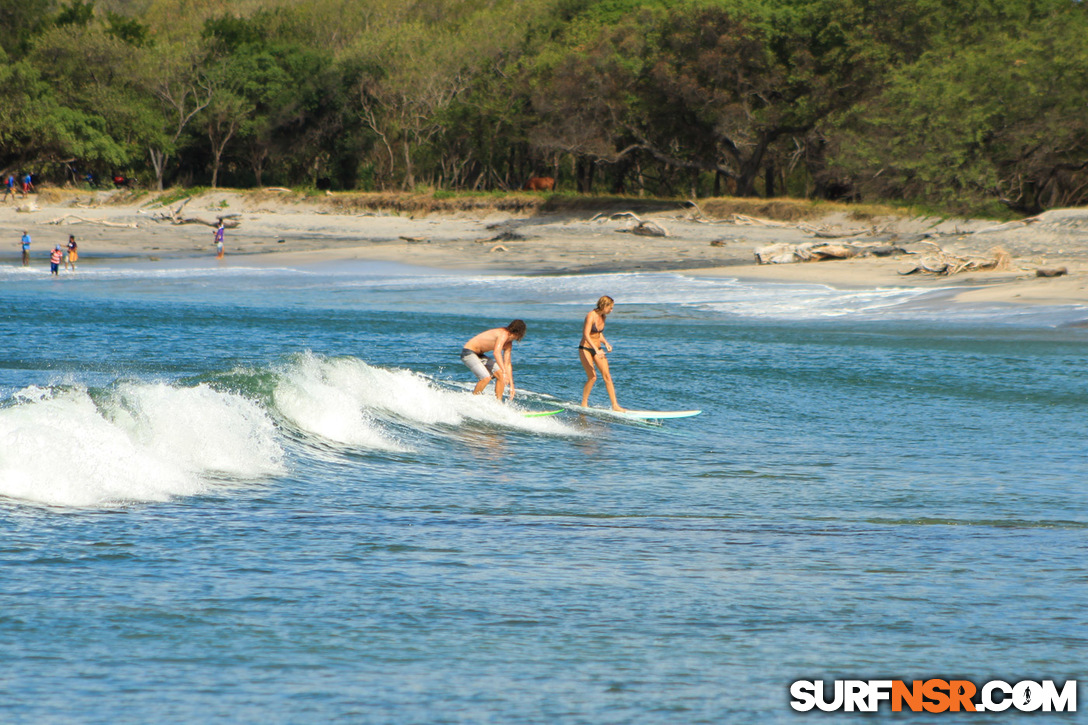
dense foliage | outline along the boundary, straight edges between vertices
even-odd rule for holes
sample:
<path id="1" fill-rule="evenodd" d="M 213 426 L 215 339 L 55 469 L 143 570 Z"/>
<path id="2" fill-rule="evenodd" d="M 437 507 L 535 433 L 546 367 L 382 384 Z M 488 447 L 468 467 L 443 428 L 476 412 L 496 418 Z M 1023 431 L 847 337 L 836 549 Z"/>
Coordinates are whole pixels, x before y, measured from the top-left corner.
<path id="1" fill-rule="evenodd" d="M 739 0 L 219 0 L 23 0 L 0 7 L 0 169 L 62 183 L 124 175 L 160 188 L 170 184 L 317 186 L 338 189 L 512 189 L 534 174 L 555 177 L 561 189 L 667 195 L 734 195 L 924 201 L 969 206 L 999 202 L 1022 213 L 1088 202 L 1088 12 L 1079 0 Z"/>

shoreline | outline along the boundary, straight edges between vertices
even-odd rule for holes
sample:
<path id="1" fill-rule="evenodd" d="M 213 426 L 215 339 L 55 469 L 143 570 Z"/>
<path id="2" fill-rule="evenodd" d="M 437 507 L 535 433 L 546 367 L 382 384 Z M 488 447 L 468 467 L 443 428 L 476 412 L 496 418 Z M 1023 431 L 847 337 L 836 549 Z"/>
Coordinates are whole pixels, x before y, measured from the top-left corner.
<path id="1" fill-rule="evenodd" d="M 32 265 L 48 269 L 48 251 L 74 233 L 80 246 L 80 265 L 102 258 L 126 262 L 214 259 L 213 228 L 204 222 L 226 214 L 239 225 L 227 230 L 225 265 L 334 264 L 341 261 L 368 260 L 452 271 L 551 275 L 620 272 L 672 272 L 699 277 L 726 277 L 750 282 L 819 285 L 840 289 L 900 288 L 951 291 L 954 302 L 1026 305 L 1088 305 L 1088 209 L 1056 210 L 1024 222 L 999 225 L 987 221 L 885 218 L 862 230 L 861 223 L 836 212 L 812 224 L 745 218 L 710 219 L 688 208 L 608 216 L 586 212 L 449 211 L 420 215 L 361 210 L 310 199 L 283 200 L 224 190 L 205 192 L 185 207 L 200 223 L 175 224 L 161 218 L 167 206 L 150 201 L 116 203 L 106 191 L 88 201 L 88 193 L 41 194 L 31 211 L 15 211 L 26 203 L 0 205 L 0 240 L 7 240 L 0 262 L 19 265 L 19 241 L 23 228 L 31 232 Z M 755 250 L 773 244 L 801 245 L 822 242 L 821 233 L 832 243 L 892 243 L 908 252 L 894 257 L 865 257 L 784 264 L 755 264 Z M 996 249 L 1009 252 L 1009 271 L 977 270 L 954 275 L 902 274 L 936 246 L 950 254 L 982 259 Z M 667 236 L 644 236 L 632 232 L 637 220 L 667 230 Z M 1069 273 L 1058 277 L 1037 277 L 1035 269 L 1065 267 Z"/>

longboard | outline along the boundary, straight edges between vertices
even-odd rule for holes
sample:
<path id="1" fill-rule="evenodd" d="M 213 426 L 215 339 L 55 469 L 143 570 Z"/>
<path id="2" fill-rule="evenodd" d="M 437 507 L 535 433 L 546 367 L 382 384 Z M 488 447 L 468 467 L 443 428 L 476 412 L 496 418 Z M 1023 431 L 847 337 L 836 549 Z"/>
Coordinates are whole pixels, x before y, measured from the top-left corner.
<path id="1" fill-rule="evenodd" d="M 569 409 L 573 411 L 599 415 L 640 420 L 652 420 L 673 419 L 691 417 L 701 414 L 702 410 L 664 411 L 638 410 L 615 411 L 605 408 L 584 407 L 571 405 Z"/>
<path id="2" fill-rule="evenodd" d="M 551 395 L 518 388 L 517 394 L 522 397 L 564 406 L 558 410 L 524 413 L 525 417 L 540 417 L 554 415 L 562 411 L 563 409 L 593 415 L 641 421 L 648 421 L 685 418 L 700 415 L 702 411 L 698 410 L 663 411 L 639 410 L 614 411 L 608 408 L 586 407 L 571 403 L 566 403 Z M 448 382 L 455 387 L 471 390 L 474 386 L 468 383 Z"/>

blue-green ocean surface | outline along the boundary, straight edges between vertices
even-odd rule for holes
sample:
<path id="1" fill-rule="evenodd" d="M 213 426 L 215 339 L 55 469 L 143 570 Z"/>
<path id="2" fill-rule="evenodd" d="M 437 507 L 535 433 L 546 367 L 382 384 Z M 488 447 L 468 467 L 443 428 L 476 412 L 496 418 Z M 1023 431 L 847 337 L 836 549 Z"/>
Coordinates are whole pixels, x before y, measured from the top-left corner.
<path id="1" fill-rule="evenodd" d="M 968 308 L 910 290 L 844 291 L 657 273 L 562 276 L 458 274 L 359 262 L 297 269 L 200 262 L 167 265 L 109 262 L 52 280 L 43 271 L 0 268 L 0 723 L 262 722 L 439 723 L 746 723 L 857 720 L 860 715 L 801 715 L 790 708 L 789 684 L 796 679 L 1084 679 L 1088 667 L 1088 443 L 1088 308 Z M 704 410 L 698 417 L 649 426 L 574 414 L 529 419 L 522 412 L 553 408 L 546 396 L 577 403 L 584 380 L 576 349 L 584 316 L 602 293 L 617 299 L 606 330 L 620 403 L 633 408 Z M 513 363 L 520 394 L 512 406 L 464 392 L 473 376 L 457 359 L 464 340 L 518 316 L 529 324 Z M 972 722 L 1009 722 L 1025 716 L 1008 713 L 970 716 Z M 591 403 L 608 404 L 600 382 Z M 930 722 L 903 712 L 896 721 Z"/>

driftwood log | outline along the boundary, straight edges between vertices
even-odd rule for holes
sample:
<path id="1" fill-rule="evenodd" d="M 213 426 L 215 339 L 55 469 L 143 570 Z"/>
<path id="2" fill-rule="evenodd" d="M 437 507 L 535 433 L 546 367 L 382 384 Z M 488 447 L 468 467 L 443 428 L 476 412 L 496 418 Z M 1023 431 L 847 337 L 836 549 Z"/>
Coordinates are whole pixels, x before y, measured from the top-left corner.
<path id="1" fill-rule="evenodd" d="M 645 236 L 658 237 L 668 237 L 668 231 L 663 227 L 652 221 L 643 221 L 638 223 L 635 227 L 628 229 L 618 231 L 628 231 L 634 234 Z"/>
<path id="2" fill-rule="evenodd" d="M 631 219 L 641 223 L 641 219 L 633 212 L 625 211 L 623 212 L 617 212 L 608 214 L 604 213 L 599 213 L 593 216 L 589 221 L 603 221 L 610 220 L 614 221 L 622 219 Z"/>
<path id="3" fill-rule="evenodd" d="M 632 212 L 625 211 L 608 214 L 600 213 L 591 218 L 590 221 L 598 221 L 628 219 L 636 223 L 632 226 L 630 226 L 615 230 L 620 233 L 631 233 L 645 236 L 660 237 L 665 237 L 669 236 L 668 231 L 663 227 L 655 222 L 641 220 L 637 215 Z"/>
<path id="4" fill-rule="evenodd" d="M 1056 268 L 1039 268 L 1035 270 L 1036 277 L 1042 277 L 1047 278 L 1063 276 L 1068 274 L 1068 269 L 1065 267 L 1060 267 Z"/>
<path id="5" fill-rule="evenodd" d="M 134 229 L 140 226 L 136 223 L 125 223 L 102 220 L 89 219 L 70 214 L 45 222 L 52 225 L 84 223 L 110 227 L 127 228 L 132 228 Z"/>
<path id="6" fill-rule="evenodd" d="M 228 229 L 237 228 L 240 224 L 240 213 L 233 213 L 220 215 L 211 220 L 199 217 L 182 217 L 181 213 L 185 206 L 191 201 L 193 197 L 188 197 L 176 209 L 160 212 L 152 218 L 158 221 L 166 221 L 176 225 L 189 224 L 199 224 L 211 227 L 216 227 L 221 223 Z"/>
<path id="7" fill-rule="evenodd" d="M 755 250 L 755 256 L 758 264 L 778 264 L 873 256 L 887 256 L 907 253 L 904 249 L 893 245 L 883 244 L 836 244 L 821 242 L 808 242 L 797 245 L 782 243 L 770 245 Z"/>
<path id="8" fill-rule="evenodd" d="M 478 243 L 514 242 L 526 241 L 529 238 L 524 235 L 514 231 L 506 230 L 490 238 L 474 240 Z"/>
<path id="9" fill-rule="evenodd" d="M 949 276 L 965 272 L 986 270 L 999 271 L 1005 271 L 1011 269 L 1011 255 L 999 246 L 991 249 L 989 258 L 969 258 L 961 257 L 947 253 L 939 246 L 931 242 L 922 242 L 933 247 L 932 251 L 913 267 L 898 274 L 905 275 L 920 273 L 934 274 L 940 276 Z"/>

